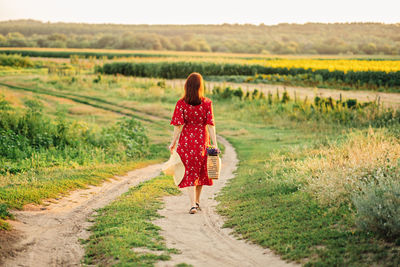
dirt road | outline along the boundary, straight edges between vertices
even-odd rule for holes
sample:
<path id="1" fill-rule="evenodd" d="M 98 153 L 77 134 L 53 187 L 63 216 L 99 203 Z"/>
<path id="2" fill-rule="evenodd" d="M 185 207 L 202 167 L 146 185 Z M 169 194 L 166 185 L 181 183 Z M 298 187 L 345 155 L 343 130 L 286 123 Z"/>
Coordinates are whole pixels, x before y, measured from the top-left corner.
<path id="1" fill-rule="evenodd" d="M 97 209 L 103 207 L 135 185 L 155 177 L 160 174 L 161 164 L 155 164 L 129 172 L 126 176 L 117 177 L 109 182 L 105 182 L 102 186 L 75 191 L 68 196 L 48 205 L 44 211 L 39 208 L 29 211 L 19 211 L 13 212 L 16 218 L 12 223 L 14 228 L 24 235 L 14 247 L 14 255 L 6 260 L 3 265 L 8 267 L 23 266 L 80 266 L 84 250 L 79 240 L 88 238 L 90 233 L 86 229 L 92 224 L 88 221 Z M 220 180 L 216 181 L 214 186 L 205 188 L 201 203 L 203 210 L 197 214 L 193 215 L 188 214 L 188 198 L 186 194 L 174 197 L 165 198 L 165 208 L 159 212 L 166 217 L 154 222 L 163 228 L 161 235 L 165 236 L 168 246 L 177 248 L 183 253 L 172 257 L 172 261 L 160 262 L 158 266 L 173 266 L 177 263 L 183 262 L 198 266 L 292 266 L 283 261 L 269 250 L 236 239 L 230 234 L 230 230 L 221 228 L 224 220 L 215 211 L 216 202 L 213 198 L 225 184 L 228 179 L 233 178 L 238 160 L 234 148 L 223 137 L 218 137 L 220 143 L 225 145 L 226 151 L 222 159 L 222 171 Z"/>
<path id="2" fill-rule="evenodd" d="M 201 201 L 202 212 L 192 215 L 188 213 L 190 206 L 189 199 L 184 189 L 184 194 L 164 198 L 165 204 L 165 208 L 159 212 L 164 218 L 158 219 L 154 223 L 162 228 L 161 234 L 166 238 L 167 246 L 178 249 L 183 253 L 172 256 L 172 261 L 160 262 L 156 266 L 174 266 L 180 263 L 192 264 L 194 266 L 263 266 L 295 266 L 295 264 L 287 263 L 283 261 L 269 249 L 264 249 L 259 246 L 234 238 L 231 234 L 231 230 L 226 228 L 222 228 L 224 219 L 216 213 L 215 208 L 217 202 L 214 197 L 226 183 L 229 179 L 233 178 L 238 162 L 236 152 L 229 142 L 220 136 L 218 141 L 225 146 L 225 152 L 222 158 L 222 170 L 220 179 L 215 181 L 213 186 L 204 186 Z"/>
<path id="3" fill-rule="evenodd" d="M 56 203 L 46 206 L 46 210 L 28 211 L 23 211 L 13 212 L 17 220 L 12 223 L 14 228 L 24 235 L 14 247 L 13 257 L 7 259 L 2 265 L 8 267 L 25 266 L 29 267 L 62 266 L 80 266 L 84 250 L 78 239 L 87 239 L 90 233 L 86 230 L 91 224 L 88 220 L 93 214 L 96 209 L 103 207 L 135 185 L 155 177 L 159 175 L 161 168 L 161 164 L 155 164 L 129 172 L 126 176 L 118 177 L 98 187 L 92 187 L 88 189 L 75 191 L 67 197 L 61 199 Z"/>

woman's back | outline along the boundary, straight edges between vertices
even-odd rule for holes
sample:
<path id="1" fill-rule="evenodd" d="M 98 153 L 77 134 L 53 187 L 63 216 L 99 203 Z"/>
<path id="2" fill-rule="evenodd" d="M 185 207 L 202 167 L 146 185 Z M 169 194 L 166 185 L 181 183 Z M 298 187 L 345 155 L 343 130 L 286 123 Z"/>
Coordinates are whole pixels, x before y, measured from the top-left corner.
<path id="1" fill-rule="evenodd" d="M 178 125 L 186 124 L 187 125 L 208 125 L 206 124 L 214 125 L 212 106 L 212 102 L 209 98 L 203 97 L 201 104 L 197 105 L 192 105 L 188 104 L 182 99 L 178 100 L 171 124 Z"/>

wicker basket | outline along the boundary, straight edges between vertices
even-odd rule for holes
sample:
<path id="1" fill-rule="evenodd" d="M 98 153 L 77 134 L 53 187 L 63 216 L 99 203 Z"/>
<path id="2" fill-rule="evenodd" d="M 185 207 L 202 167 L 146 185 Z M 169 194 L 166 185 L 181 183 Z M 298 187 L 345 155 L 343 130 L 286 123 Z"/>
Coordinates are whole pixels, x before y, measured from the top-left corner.
<path id="1" fill-rule="evenodd" d="M 220 155 L 214 156 L 208 155 L 207 158 L 207 167 L 208 177 L 211 179 L 219 179 L 220 175 L 221 167 L 221 160 L 219 156 Z"/>

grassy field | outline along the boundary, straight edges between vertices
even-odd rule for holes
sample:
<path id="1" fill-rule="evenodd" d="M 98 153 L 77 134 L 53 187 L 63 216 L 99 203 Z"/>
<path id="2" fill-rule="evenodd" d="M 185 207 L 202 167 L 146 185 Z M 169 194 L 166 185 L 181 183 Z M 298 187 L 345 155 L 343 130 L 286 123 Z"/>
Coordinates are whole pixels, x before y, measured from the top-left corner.
<path id="1" fill-rule="evenodd" d="M 221 202 L 218 209 L 227 219 L 225 226 L 233 228 L 237 234 L 260 245 L 271 248 L 286 259 L 298 261 L 308 266 L 369 266 L 374 264 L 392 266 L 400 264 L 398 241 L 391 243 L 371 232 L 369 227 L 367 232 L 356 227 L 355 218 L 357 213 L 351 200 L 351 194 L 346 187 L 351 182 L 356 183 L 364 176 L 360 175 L 346 185 L 347 177 L 341 174 L 341 169 L 349 172 L 351 167 L 357 167 L 359 172 L 383 166 L 384 162 L 375 162 L 368 167 L 350 164 L 338 167 L 337 157 L 343 157 L 340 143 L 342 139 L 352 138 L 345 134 L 337 136 L 338 129 L 323 129 L 317 126 L 269 125 L 248 122 L 239 124 L 234 119 L 225 123 L 232 126 L 223 132 L 230 142 L 237 148 L 240 162 L 237 177 L 225 188 L 218 200 Z M 313 165 L 323 162 L 323 152 L 331 146 L 339 148 L 330 159 L 330 170 L 324 165 Z M 398 159 L 399 140 L 397 138 L 394 146 L 390 148 L 393 157 Z M 363 149 L 359 163 L 364 162 L 370 152 L 370 147 Z M 391 161 L 392 166 L 397 166 L 397 171 L 391 178 L 398 178 L 398 163 Z M 315 170 L 314 176 L 312 170 L 303 170 L 311 163 Z M 389 145 L 376 142 L 369 146 L 384 146 Z M 365 134 L 357 133 L 355 140 Z M 320 170 L 320 180 L 315 179 Z M 367 136 L 365 143 L 371 142 Z M 392 210 L 391 215 L 395 214 L 396 210 Z M 331 196 L 336 193 L 340 196 Z"/>
<path id="2" fill-rule="evenodd" d="M 400 263 L 398 215 L 400 158 L 399 152 L 400 134 L 400 113 L 393 110 L 385 110 L 372 104 L 332 102 L 327 99 L 297 101 L 274 95 L 262 97 L 256 92 L 246 96 L 223 89 L 208 96 L 213 99 L 217 128 L 217 132 L 227 138 L 235 146 L 240 162 L 236 177 L 222 190 L 218 211 L 226 217 L 226 227 L 232 227 L 237 234 L 262 246 L 269 247 L 286 259 L 290 259 L 311 266 L 396 266 Z M 57 106 L 62 106 L 67 118 L 87 123 L 91 127 L 111 127 L 119 117 L 132 116 L 142 124 L 148 137 L 150 153 L 141 160 L 128 160 L 118 165 L 107 165 L 109 172 L 97 169 L 95 173 L 89 171 L 105 162 L 85 164 L 73 163 L 54 167 L 45 166 L 34 169 L 38 174 L 36 181 L 46 181 L 50 184 L 73 177 L 75 172 L 86 171 L 91 179 L 63 190 L 69 190 L 93 182 L 97 183 L 113 173 L 120 166 L 129 169 L 142 160 L 146 162 L 165 160 L 168 156 L 167 145 L 171 137 L 169 118 L 182 89 L 166 86 L 162 79 L 140 79 L 133 77 L 91 74 L 89 70 L 74 75 L 57 75 L 12 68 L 3 71 L 0 81 L 0 91 L 13 106 L 23 109 L 26 104 L 21 99 L 28 97 L 39 98 L 43 103 L 43 111 L 51 118 L 56 118 Z M 143 205 L 142 187 L 132 190 L 100 213 L 93 231 L 105 239 L 99 243 L 95 233 L 89 241 L 86 262 L 98 264 L 119 263 L 140 260 L 151 265 L 155 260 L 166 259 L 170 251 L 160 243 L 154 243 L 127 239 L 130 243 L 120 241 L 131 234 L 131 227 L 145 227 L 156 209 L 151 208 L 151 214 L 144 212 L 150 207 Z M 32 176 L 30 172 L 1 175 L 1 190 L 19 189 L 28 184 Z M 157 190 L 156 196 L 175 193 L 164 177 L 142 186 L 147 190 Z M 139 255 L 135 253 L 121 253 L 135 246 L 164 251 L 161 256 Z M 119 219 L 137 215 L 138 226 L 126 224 Z M 48 179 L 50 171 L 67 174 L 62 178 L 53 180 Z M 109 224 L 114 224 L 120 238 L 105 230 Z M 7 194 L 8 204 L 13 199 L 25 199 L 17 194 Z M 133 214 L 124 212 L 125 208 L 137 211 Z M 104 250 L 115 243 L 115 250 Z M 115 258 L 119 252 L 125 256 Z M 149 228 L 156 236 L 156 229 Z M 376 211 L 375 206 L 382 207 Z"/>
<path id="3" fill-rule="evenodd" d="M 219 211 L 227 217 L 226 227 L 232 227 L 238 235 L 259 244 L 274 249 L 286 259 L 296 260 L 310 266 L 368 266 L 376 264 L 383 266 L 395 266 L 400 264 L 398 230 L 385 228 L 384 224 L 395 226 L 398 219 L 398 189 L 400 173 L 400 162 L 399 119 L 392 125 L 373 127 L 373 120 L 369 116 L 369 122 L 359 124 L 362 120 L 347 115 L 345 121 L 335 121 L 332 117 L 323 119 L 324 111 L 320 110 L 317 117 L 310 116 L 302 117 L 298 111 L 289 107 L 291 101 L 285 104 L 277 103 L 275 108 L 270 104 L 259 103 L 256 99 L 253 103 L 239 101 L 234 95 L 227 106 L 219 103 L 215 112 L 220 115 L 221 132 L 237 149 L 240 162 L 237 176 L 223 191 L 219 198 L 220 202 Z M 381 205 L 379 209 L 374 208 Z"/>
<path id="4" fill-rule="evenodd" d="M 99 87 L 81 94 L 77 94 L 85 87 L 91 88 L 96 75 L 80 76 L 80 81 L 74 84 L 70 84 L 70 80 L 64 80 L 58 76 L 38 75 L 33 72 L 28 76 L 18 70 L 13 70 L 1 77 L 0 93 L 2 97 L 2 101 L 13 109 L 2 109 L 2 118 L 9 118 L 32 123 L 26 126 L 30 134 L 36 129 L 33 139 L 36 143 L 21 143 L 20 147 L 16 147 L 9 134 L 11 130 L 2 133 L 2 137 L 6 142 L 2 143 L 1 171 L 0 188 L 1 207 L 16 208 L 21 209 L 26 203 L 40 203 L 42 199 L 57 197 L 74 189 L 97 184 L 117 174 L 121 174 L 133 168 L 165 160 L 168 156 L 167 146 L 170 128 L 168 124 L 160 121 L 165 114 L 155 112 L 154 115 L 161 116 L 161 119 L 149 115 L 160 100 L 156 94 L 150 96 L 152 100 L 142 104 L 138 105 L 123 93 L 127 89 L 121 88 L 114 88 L 122 94 L 110 92 L 108 81 L 104 81 L 102 88 L 102 95 L 98 93 Z M 147 136 L 149 145 L 142 143 L 145 147 L 136 149 L 136 140 L 130 150 L 132 154 L 122 153 L 118 150 L 129 151 L 124 146 L 132 143 L 120 143 L 123 138 L 115 134 L 119 128 L 115 124 L 124 117 L 132 117 L 145 128 L 138 128 L 140 135 L 143 131 Z M 54 136 L 58 136 L 57 129 L 61 129 L 60 122 L 64 122 L 62 129 L 69 128 L 66 134 L 68 138 L 77 137 L 77 145 L 71 144 L 64 146 L 37 147 L 37 141 L 50 134 L 46 128 L 56 126 Z M 27 120 L 30 110 L 28 106 L 32 101 L 41 104 L 40 118 L 37 114 L 34 120 Z M 156 81 L 136 84 L 137 90 L 156 90 L 157 86 Z M 42 125 L 37 121 L 48 121 L 48 124 Z M 125 83 L 130 84 L 135 83 L 133 78 Z M 5 210 L 1 218 L 7 218 Z M 5 145 L 12 147 L 13 154 Z M 110 77 L 110 83 L 116 80 Z M 4 223 L 2 228 L 8 228 Z M 2 126 L 10 128 L 8 124 Z M 121 127 L 128 126 L 122 123 Z"/>

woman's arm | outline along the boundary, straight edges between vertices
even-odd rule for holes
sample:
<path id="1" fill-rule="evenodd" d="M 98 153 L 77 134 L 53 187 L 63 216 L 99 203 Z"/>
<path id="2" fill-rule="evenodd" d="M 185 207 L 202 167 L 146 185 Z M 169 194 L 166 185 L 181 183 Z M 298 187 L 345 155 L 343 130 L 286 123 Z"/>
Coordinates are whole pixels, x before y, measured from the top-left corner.
<path id="1" fill-rule="evenodd" d="M 175 126 L 174 127 L 173 141 L 172 139 L 171 143 L 169 147 L 171 153 L 171 155 L 175 146 L 180 133 L 181 133 L 181 131 L 183 127 L 183 125 L 177 125 Z"/>
<path id="2" fill-rule="evenodd" d="M 208 124 L 207 127 L 208 125 L 208 130 L 211 138 L 212 144 L 216 147 L 218 147 L 217 143 L 216 134 L 215 126 Z"/>

